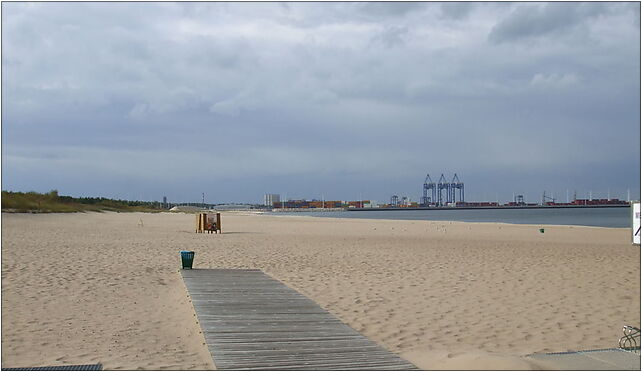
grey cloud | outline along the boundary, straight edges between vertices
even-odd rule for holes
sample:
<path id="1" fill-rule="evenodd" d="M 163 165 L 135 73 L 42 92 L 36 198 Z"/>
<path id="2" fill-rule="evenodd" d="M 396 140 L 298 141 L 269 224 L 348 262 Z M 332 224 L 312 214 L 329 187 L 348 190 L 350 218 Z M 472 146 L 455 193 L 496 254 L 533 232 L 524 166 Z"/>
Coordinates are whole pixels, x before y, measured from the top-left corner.
<path id="1" fill-rule="evenodd" d="M 472 2 L 448 2 L 446 3 L 441 3 L 440 8 L 441 14 L 445 17 L 450 19 L 461 20 L 466 18 L 470 15 L 472 11 L 476 4 Z"/>
<path id="2" fill-rule="evenodd" d="M 399 17 L 404 16 L 409 13 L 418 11 L 424 8 L 427 4 L 420 2 L 366 2 L 356 4 L 358 10 L 363 14 L 376 17 Z"/>
<path id="3" fill-rule="evenodd" d="M 639 17 L 631 7 L 620 6 L 553 8 L 555 4 L 541 5 L 529 15 L 523 9 L 533 4 L 460 4 L 300 3 L 57 3 L 3 4 L 3 187 L 73 190 L 78 192 L 113 193 L 105 183 L 122 194 L 135 189 L 183 200 L 200 193 L 194 184 L 216 190 L 221 200 L 254 201 L 269 189 L 307 197 L 322 192 L 344 199 L 366 187 L 370 198 L 384 200 L 392 192 L 419 190 L 425 172 L 459 172 L 474 189 L 490 183 L 492 175 L 520 175 L 537 184 L 544 178 L 598 164 L 601 177 L 639 166 L 637 137 L 614 134 L 639 132 Z M 194 165 L 193 158 L 221 153 L 227 165 L 203 169 Z M 78 184 L 51 185 L 52 179 L 72 179 Z M 486 38 L 493 24 L 496 42 Z M 191 180 L 187 185 L 168 176 Z M 57 158 L 44 163 L 47 154 Z"/>
<path id="4" fill-rule="evenodd" d="M 385 47 L 390 48 L 400 45 L 404 44 L 404 35 L 408 33 L 408 29 L 403 26 L 389 26 L 378 35 L 373 38 L 373 41 L 382 43 Z"/>
<path id="5" fill-rule="evenodd" d="M 609 7 L 601 3 L 574 3 L 560 2 L 558 3 L 540 3 L 534 4 L 524 3 L 520 4 L 507 16 L 494 26 L 489 35 L 489 40 L 496 43 L 515 41 L 527 38 L 534 38 L 565 31 L 573 28 L 592 18 L 600 15 L 608 11 Z"/>

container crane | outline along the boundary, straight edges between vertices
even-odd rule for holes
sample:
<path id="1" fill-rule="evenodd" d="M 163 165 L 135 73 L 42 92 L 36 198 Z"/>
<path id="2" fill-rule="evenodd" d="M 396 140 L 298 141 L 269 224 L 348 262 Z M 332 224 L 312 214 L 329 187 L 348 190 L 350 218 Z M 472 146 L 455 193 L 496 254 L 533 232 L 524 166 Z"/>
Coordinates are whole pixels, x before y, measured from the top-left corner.
<path id="1" fill-rule="evenodd" d="M 464 202 L 464 183 L 460 181 L 456 173 L 455 173 L 450 185 L 451 198 L 451 202 L 456 202 L 456 198 L 457 190 L 459 191 L 459 200 L 460 202 Z"/>
<path id="2" fill-rule="evenodd" d="M 555 203 L 556 199 L 552 197 L 550 197 L 546 195 L 546 191 L 543 192 L 542 201 L 542 205 L 546 205 L 547 201 L 552 201 L 552 203 Z"/>
<path id="3" fill-rule="evenodd" d="M 392 195 L 391 199 L 391 203 L 390 203 L 392 207 L 399 207 L 399 199 L 398 195 Z"/>
<path id="4" fill-rule="evenodd" d="M 430 204 L 435 202 L 436 192 L 436 186 L 435 182 L 432 181 L 429 175 L 430 174 L 427 174 L 423 186 L 423 195 L 421 200 L 421 204 L 424 206 L 429 206 Z M 431 197 L 428 196 L 428 191 L 432 190 Z"/>
<path id="5" fill-rule="evenodd" d="M 440 179 L 438 180 L 437 187 L 438 200 L 437 203 L 438 206 L 442 206 L 444 205 L 444 201 L 442 191 L 445 191 L 446 200 L 445 203 L 449 203 L 450 195 L 450 183 L 446 181 L 445 177 L 444 176 L 442 172 Z"/>

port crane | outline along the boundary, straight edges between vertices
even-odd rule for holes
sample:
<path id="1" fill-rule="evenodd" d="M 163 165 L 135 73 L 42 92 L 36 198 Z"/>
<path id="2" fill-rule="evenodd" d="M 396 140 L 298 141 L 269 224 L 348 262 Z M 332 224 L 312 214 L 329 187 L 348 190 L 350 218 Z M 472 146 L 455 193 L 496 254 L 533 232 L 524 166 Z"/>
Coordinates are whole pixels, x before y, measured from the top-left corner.
<path id="1" fill-rule="evenodd" d="M 436 194 L 436 186 L 435 182 L 433 182 L 429 175 L 430 174 L 427 174 L 423 185 L 423 195 L 420 203 L 424 206 L 429 206 L 430 204 L 435 202 Z M 432 190 L 431 197 L 428 196 L 428 191 Z"/>
<path id="2" fill-rule="evenodd" d="M 457 190 L 459 191 L 459 201 L 462 202 L 464 201 L 464 183 L 460 181 L 456 173 L 455 173 L 450 185 L 450 194 L 451 192 L 450 202 L 456 202 L 456 198 Z"/>
<path id="3" fill-rule="evenodd" d="M 555 203 L 556 199 L 557 198 L 550 197 L 546 195 L 546 191 L 543 192 L 542 201 L 542 205 L 546 205 L 547 201 L 552 201 L 552 203 Z"/>
<path id="4" fill-rule="evenodd" d="M 441 176 L 438 181 L 437 186 L 437 192 L 438 196 L 437 205 L 439 206 L 443 206 L 444 204 L 444 200 L 442 196 L 442 191 L 445 191 L 446 197 L 447 201 L 449 198 L 450 190 L 450 183 L 447 182 L 442 172 Z"/>
<path id="5" fill-rule="evenodd" d="M 443 173 L 442 173 L 437 183 L 433 182 L 428 174 L 426 178 L 423 189 L 423 195 L 421 203 L 426 206 L 430 204 L 434 204 L 437 206 L 443 206 L 450 203 L 455 203 L 458 198 L 460 202 L 464 202 L 464 183 L 460 181 L 456 173 L 455 173 L 453 178 L 449 183 L 446 179 Z M 432 190 L 432 198 L 428 197 L 428 191 Z"/>

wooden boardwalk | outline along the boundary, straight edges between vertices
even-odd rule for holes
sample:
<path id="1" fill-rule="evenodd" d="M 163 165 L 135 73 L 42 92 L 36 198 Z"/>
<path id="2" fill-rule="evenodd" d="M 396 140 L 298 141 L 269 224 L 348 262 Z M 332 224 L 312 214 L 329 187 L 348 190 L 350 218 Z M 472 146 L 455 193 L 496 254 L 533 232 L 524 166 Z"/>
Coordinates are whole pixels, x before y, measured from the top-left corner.
<path id="1" fill-rule="evenodd" d="M 258 270 L 208 269 L 182 270 L 183 278 L 192 300 L 200 324 L 217 369 L 252 370 L 417 370 L 415 366 L 374 343 L 348 326 L 304 296 Z"/>

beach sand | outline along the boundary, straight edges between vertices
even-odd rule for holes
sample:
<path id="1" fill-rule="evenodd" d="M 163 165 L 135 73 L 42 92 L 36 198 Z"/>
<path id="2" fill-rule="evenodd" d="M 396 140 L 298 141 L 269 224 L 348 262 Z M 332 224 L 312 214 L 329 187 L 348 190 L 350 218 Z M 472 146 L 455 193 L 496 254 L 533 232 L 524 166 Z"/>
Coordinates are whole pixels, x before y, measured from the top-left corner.
<path id="1" fill-rule="evenodd" d="M 532 353 L 616 347 L 624 324 L 640 327 L 640 247 L 630 245 L 630 229 L 548 226 L 542 235 L 538 226 L 483 223 L 341 219 L 223 213 L 222 221 L 223 235 L 194 233 L 195 215 L 163 213 L 2 214 L 2 367 L 102 363 L 105 369 L 215 369 L 179 273 L 179 250 L 196 250 L 195 268 L 257 268 L 306 295 L 359 332 L 424 369 L 545 369 L 523 356 Z"/>

